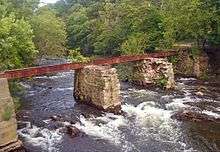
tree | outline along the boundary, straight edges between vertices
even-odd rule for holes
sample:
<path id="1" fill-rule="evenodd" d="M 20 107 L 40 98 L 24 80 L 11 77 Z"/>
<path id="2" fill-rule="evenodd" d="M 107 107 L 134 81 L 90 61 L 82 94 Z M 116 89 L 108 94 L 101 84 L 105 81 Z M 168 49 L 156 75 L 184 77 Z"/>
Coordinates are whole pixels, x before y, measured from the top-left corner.
<path id="1" fill-rule="evenodd" d="M 23 19 L 17 20 L 16 20 L 14 15 L 12 13 L 11 15 L 3 17 L 0 18 L 0 70 L 11 69 L 26 66 L 32 63 L 37 52 L 35 49 L 33 41 L 32 43 L 33 33 L 30 24 Z"/>
<path id="2" fill-rule="evenodd" d="M 91 21 L 89 21 L 89 17 L 88 19 L 86 8 L 85 8 L 81 5 L 77 5 L 79 6 L 75 6 L 74 11 L 68 18 L 67 21 L 68 43 L 70 47 L 71 48 L 75 48 L 73 49 L 79 48 L 83 49 L 83 52 L 81 52 L 85 54 L 87 53 L 88 55 L 91 46 L 89 42 L 90 42 L 91 27 Z"/>
<path id="3" fill-rule="evenodd" d="M 9 5 L 8 9 L 9 9 L 10 12 L 14 12 L 16 17 L 17 18 L 19 19 L 24 18 L 29 20 L 33 15 L 35 10 L 37 9 L 39 4 L 40 0 L 7 0 L 7 2 Z"/>
<path id="4" fill-rule="evenodd" d="M 43 7 L 39 9 L 33 17 L 32 21 L 31 22 L 34 32 L 35 37 L 34 38 L 34 42 L 36 46 L 36 47 L 39 51 L 39 54 L 40 58 L 44 56 L 62 56 L 65 52 L 65 48 L 66 36 L 65 25 L 63 21 L 60 18 L 56 17 L 55 13 L 46 7 Z"/>
<path id="5" fill-rule="evenodd" d="M 29 23 L 29 22 L 25 21 L 23 18 L 19 19 L 16 17 L 16 12 L 13 11 L 11 3 L 10 3 L 6 0 L 0 0 L 0 70 L 10 69 L 22 67 L 32 64 L 34 58 L 37 52 L 35 49 L 34 44 L 32 41 L 33 36 L 33 32 Z"/>
<path id="6" fill-rule="evenodd" d="M 121 50 L 122 54 L 130 54 L 128 55 L 140 54 L 144 53 L 144 51 L 147 45 L 147 35 L 143 33 L 136 33 L 133 35 L 129 36 L 127 40 L 121 45 Z"/>
<path id="7" fill-rule="evenodd" d="M 209 35 L 215 33 L 214 31 L 217 27 L 216 28 L 215 26 L 213 30 L 213 24 L 215 24 L 219 22 L 219 15 L 216 14 L 216 10 L 211 6 L 207 6 L 211 4 L 212 3 L 208 3 L 208 1 L 204 0 L 164 0 L 163 5 L 164 24 L 166 29 L 166 33 L 167 39 L 172 38 L 174 42 L 175 41 L 189 41 L 193 42 L 196 47 L 200 48 L 204 48 L 205 43 L 206 43 L 209 38 Z"/>
<path id="8" fill-rule="evenodd" d="M 218 0 L 100 0 L 61 0 L 55 4 L 59 14 L 67 21 L 68 45 L 71 49 L 81 48 L 83 54 L 89 54 L 93 53 L 101 55 L 115 55 L 129 53 L 127 54 L 139 53 L 170 48 L 176 42 L 193 42 L 198 47 L 204 47 L 207 43 L 207 42 L 213 45 L 220 44 L 220 34 L 219 30 L 220 20 L 220 5 Z"/>

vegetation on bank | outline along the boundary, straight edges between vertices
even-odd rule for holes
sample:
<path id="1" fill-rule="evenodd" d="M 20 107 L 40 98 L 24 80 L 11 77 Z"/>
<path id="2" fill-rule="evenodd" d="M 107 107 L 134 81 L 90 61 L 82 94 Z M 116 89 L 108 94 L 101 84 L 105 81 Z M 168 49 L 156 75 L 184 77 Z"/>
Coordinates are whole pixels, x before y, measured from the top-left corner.
<path id="1" fill-rule="evenodd" d="M 73 61 L 85 61 L 88 59 L 83 56 L 96 56 L 94 55 L 108 56 L 124 54 L 139 54 L 150 51 L 172 48 L 173 44 L 181 42 L 190 43 L 195 49 L 192 53 L 193 57 L 199 50 L 203 50 L 208 46 L 216 46 L 220 45 L 220 5 L 219 0 L 137 0 L 60 0 L 54 4 L 49 4 L 39 8 L 39 0 L 0 0 L 0 70 L 18 68 L 28 66 L 34 63 L 37 58 L 41 58 L 45 56 L 63 56 L 68 58 Z"/>
<path id="2" fill-rule="evenodd" d="M 21 97 L 24 95 L 25 91 L 24 87 L 20 84 L 19 85 L 19 81 L 17 80 L 10 80 L 9 83 L 9 87 L 10 93 L 12 97 L 14 104 L 15 113 L 16 111 L 17 113 L 20 109 L 22 105 L 22 102 Z"/>

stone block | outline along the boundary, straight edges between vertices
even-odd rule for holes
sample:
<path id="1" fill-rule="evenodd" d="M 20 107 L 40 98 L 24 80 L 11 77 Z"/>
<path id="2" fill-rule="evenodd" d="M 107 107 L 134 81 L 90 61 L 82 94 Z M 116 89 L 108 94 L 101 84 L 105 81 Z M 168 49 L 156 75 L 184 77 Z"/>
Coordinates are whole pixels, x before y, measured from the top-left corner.
<path id="1" fill-rule="evenodd" d="M 0 122 L 0 147 L 3 146 L 7 145 L 16 141 L 17 141 L 17 131 L 16 133 L 17 127 L 17 123 L 15 118 L 13 118 L 7 121 L 4 121 Z"/>
<path id="2" fill-rule="evenodd" d="M 118 108 L 121 104 L 119 97 L 120 91 L 120 84 L 117 76 L 117 72 L 115 68 L 112 68 L 108 66 L 99 66 L 94 65 L 90 66 L 87 66 L 82 69 L 78 70 L 75 72 L 74 91 L 74 95 L 75 99 L 81 102 L 82 102 L 93 105 L 100 109 L 104 110 L 113 109 L 116 107 Z"/>
<path id="3" fill-rule="evenodd" d="M 0 122 L 3 121 L 4 121 L 4 115 L 6 112 L 10 112 L 11 114 L 10 118 L 11 117 L 15 117 L 14 103 L 13 102 L 11 97 L 8 98 L 0 99 L 1 100 L 0 103 Z"/>
<path id="4" fill-rule="evenodd" d="M 191 50 L 192 52 L 191 48 L 183 48 L 178 51 L 177 59 L 178 59 L 176 63 L 174 64 L 174 68 L 175 74 L 185 76 L 189 76 L 198 77 L 198 78 L 203 76 L 207 74 L 209 66 L 209 59 L 207 55 L 204 51 L 200 51 L 200 54 L 193 56 L 192 55 Z"/>
<path id="5" fill-rule="evenodd" d="M 0 79 L 0 152 L 7 152 L 12 151 L 20 147 L 21 145 L 19 141 L 18 142 L 17 131 L 17 122 L 15 116 L 14 104 L 11 96 L 10 95 L 8 83 L 7 79 L 1 78 Z"/>
<path id="6" fill-rule="evenodd" d="M 8 82 L 6 78 L 0 78 L 0 100 L 2 98 L 6 98 L 10 97 L 9 87 L 8 86 Z"/>
<path id="7" fill-rule="evenodd" d="M 170 63 L 166 60 L 168 59 L 154 58 L 148 58 L 148 59 L 141 61 L 136 61 L 133 69 L 133 81 L 135 84 L 142 85 L 147 85 L 156 84 L 163 79 L 166 81 L 164 87 L 168 89 L 176 87 L 175 86 L 174 75 L 172 63 Z"/>
<path id="8" fill-rule="evenodd" d="M 14 142 L 9 144 L 10 145 L 8 145 L 1 147 L 0 148 L 0 152 L 25 152 L 26 151 L 24 147 L 23 146 L 22 142 L 19 140 L 18 140 Z"/>

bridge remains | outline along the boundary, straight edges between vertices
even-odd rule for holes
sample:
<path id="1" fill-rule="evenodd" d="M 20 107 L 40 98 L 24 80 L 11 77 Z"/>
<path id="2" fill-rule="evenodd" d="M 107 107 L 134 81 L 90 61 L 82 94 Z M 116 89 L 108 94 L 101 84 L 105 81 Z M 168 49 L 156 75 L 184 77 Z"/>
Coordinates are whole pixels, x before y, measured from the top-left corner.
<path id="1" fill-rule="evenodd" d="M 98 108 L 103 110 L 117 113 L 120 112 L 120 107 L 121 103 L 120 98 L 120 84 L 117 73 L 116 69 L 109 66 L 91 65 L 90 66 L 86 66 L 80 70 L 76 70 L 75 74 L 74 91 L 74 96 L 76 100 L 82 103 L 86 103 L 94 106 Z M 132 81 L 136 84 L 143 86 L 154 85 L 159 85 L 167 89 L 171 89 L 175 87 L 174 74 L 172 64 L 167 61 L 167 59 L 153 58 L 147 58 L 144 60 L 134 62 L 133 72 L 133 76 Z"/>
<path id="2" fill-rule="evenodd" d="M 18 140 L 17 131 L 17 125 L 15 113 L 14 109 L 14 105 L 11 97 L 10 94 L 8 86 L 8 82 L 6 78 L 1 78 L 0 81 L 0 152 L 8 152 L 21 147 L 22 145 L 20 141 Z"/>
<path id="3" fill-rule="evenodd" d="M 90 65 L 92 66 L 87 66 L 82 69 L 78 70 L 75 72 L 74 91 L 74 96 L 76 100 L 86 104 L 92 105 L 99 109 L 111 112 L 115 112 L 117 113 L 120 111 L 121 107 L 121 102 L 119 98 L 120 92 L 120 83 L 118 78 L 116 69 L 109 66 L 104 66 Z"/>
<path id="4" fill-rule="evenodd" d="M 139 61 L 136 61 L 133 66 L 133 76 L 132 81 L 136 84 L 144 86 L 151 85 L 159 85 L 167 89 L 171 89 L 175 87 L 174 75 L 172 63 L 168 62 L 168 60 L 167 59 L 157 58 L 147 58 L 147 59 Z"/>
<path id="5" fill-rule="evenodd" d="M 174 77 L 172 69 L 172 64 L 168 63 L 168 61 L 164 59 L 157 59 L 160 58 L 175 55 L 175 52 L 164 52 L 160 53 L 156 53 L 140 55 L 128 56 L 124 56 L 100 59 L 93 60 L 88 63 L 71 63 L 41 67 L 34 67 L 30 68 L 6 71 L 0 73 L 0 152 L 7 152 L 17 148 L 21 146 L 21 143 L 18 139 L 16 131 L 17 129 L 17 125 L 12 97 L 10 96 L 7 79 L 20 78 L 28 77 L 45 74 L 59 72 L 64 71 L 75 70 L 74 95 L 77 101 L 95 106 L 100 109 L 116 113 L 120 112 L 121 105 L 120 96 L 120 84 L 118 78 L 117 72 L 115 68 L 111 68 L 111 65 L 122 63 L 131 62 L 135 63 L 133 74 L 134 74 L 133 81 L 134 82 L 140 85 L 146 85 L 151 83 L 156 84 L 160 80 L 166 79 L 166 88 L 172 88 L 174 83 Z"/>

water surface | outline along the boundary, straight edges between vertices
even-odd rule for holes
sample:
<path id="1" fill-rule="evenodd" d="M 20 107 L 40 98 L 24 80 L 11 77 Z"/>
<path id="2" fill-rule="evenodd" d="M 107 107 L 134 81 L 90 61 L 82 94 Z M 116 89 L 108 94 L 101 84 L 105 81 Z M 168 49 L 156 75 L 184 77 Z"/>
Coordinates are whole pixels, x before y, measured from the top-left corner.
<path id="1" fill-rule="evenodd" d="M 220 151 L 220 123 L 218 120 L 220 117 L 220 91 L 219 87 L 211 83 L 198 83 L 199 81 L 193 78 L 181 78 L 177 79 L 177 91 L 165 91 L 158 88 L 144 88 L 136 87 L 126 83 L 121 83 L 121 94 L 123 115 L 116 115 L 109 113 L 98 111 L 94 108 L 81 104 L 75 102 L 73 96 L 73 79 L 74 71 L 69 72 L 57 73 L 56 75 L 35 77 L 31 80 L 25 80 L 20 83 L 27 89 L 23 99 L 24 105 L 18 115 L 19 127 L 19 135 L 28 151 L 33 152 L 119 152 L 193 152 L 215 152 Z M 179 111 L 183 112 L 190 111 L 203 115 L 215 121 L 179 121 L 170 117 Z M 50 117 L 55 115 L 63 117 L 62 123 L 69 125 L 70 123 L 80 129 L 83 133 L 78 137 L 72 138 L 62 131 L 63 126 L 58 123 L 51 120 Z M 196 95 L 198 91 L 203 92 L 204 95 Z"/>

